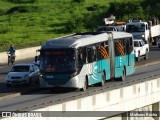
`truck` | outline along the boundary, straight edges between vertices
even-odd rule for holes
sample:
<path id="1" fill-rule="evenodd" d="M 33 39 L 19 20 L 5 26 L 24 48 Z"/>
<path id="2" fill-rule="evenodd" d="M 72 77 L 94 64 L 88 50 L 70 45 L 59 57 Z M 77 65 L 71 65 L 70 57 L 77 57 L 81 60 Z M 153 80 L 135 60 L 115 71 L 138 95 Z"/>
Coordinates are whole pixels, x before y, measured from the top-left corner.
<path id="1" fill-rule="evenodd" d="M 158 21 L 158 19 L 153 19 L 155 20 L 151 20 L 148 22 L 140 20 L 136 20 L 128 22 L 126 25 L 126 32 L 131 33 L 132 33 L 133 37 L 136 39 L 141 39 L 143 35 L 144 37 L 144 38 L 147 43 L 152 42 L 152 45 L 157 45 L 158 38 L 160 35 L 160 25 Z"/>
<path id="2" fill-rule="evenodd" d="M 134 49 L 135 57 L 136 61 L 141 61 L 139 60 L 143 57 L 146 61 L 148 58 L 149 48 L 149 44 L 144 42 L 144 40 L 140 39 L 134 39 Z"/>
<path id="3" fill-rule="evenodd" d="M 115 16 L 111 15 L 110 17 L 106 18 L 103 19 L 105 25 L 103 26 L 110 26 L 106 29 L 107 28 L 103 29 L 105 27 L 101 26 L 100 25 L 101 28 L 99 28 L 95 31 L 102 31 L 103 30 L 104 31 L 121 31 L 122 32 L 123 31 L 124 33 L 126 25 L 126 22 L 120 21 L 122 22 L 115 22 Z M 111 29 L 112 28 L 114 29 Z M 101 29 L 102 28 L 102 30 Z"/>

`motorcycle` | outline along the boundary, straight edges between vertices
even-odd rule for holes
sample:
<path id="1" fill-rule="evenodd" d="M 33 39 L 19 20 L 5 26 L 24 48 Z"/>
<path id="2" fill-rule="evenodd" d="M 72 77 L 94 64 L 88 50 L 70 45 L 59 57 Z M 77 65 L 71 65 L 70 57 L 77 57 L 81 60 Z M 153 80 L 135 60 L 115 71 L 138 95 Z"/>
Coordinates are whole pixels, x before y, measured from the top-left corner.
<path id="1" fill-rule="evenodd" d="M 15 61 L 15 55 L 13 54 L 8 54 L 8 65 L 10 65 L 10 63 L 13 65 Z"/>

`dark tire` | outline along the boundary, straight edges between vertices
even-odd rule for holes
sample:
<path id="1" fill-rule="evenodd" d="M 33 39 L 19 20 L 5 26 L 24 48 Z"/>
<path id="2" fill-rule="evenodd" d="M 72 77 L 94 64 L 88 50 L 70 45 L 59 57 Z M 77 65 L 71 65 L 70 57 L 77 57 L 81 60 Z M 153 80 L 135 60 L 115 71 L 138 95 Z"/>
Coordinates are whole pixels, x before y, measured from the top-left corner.
<path id="1" fill-rule="evenodd" d="M 57 89 L 55 88 L 50 88 L 49 91 L 55 93 L 57 92 Z"/>
<path id="2" fill-rule="evenodd" d="M 88 87 L 88 80 L 86 79 L 84 83 L 84 84 L 83 88 L 80 88 L 80 91 L 86 91 Z"/>
<path id="3" fill-rule="evenodd" d="M 100 84 L 101 87 L 102 85 L 102 88 L 105 84 L 105 77 L 106 79 L 104 72 L 102 75 L 102 80 Z"/>
<path id="4" fill-rule="evenodd" d="M 35 83 L 38 85 L 40 84 L 39 77 Z"/>
<path id="5" fill-rule="evenodd" d="M 36 82 L 37 85 L 41 84 L 39 82 L 39 78 Z"/>
<path id="6" fill-rule="evenodd" d="M 7 84 L 7 87 L 11 87 L 11 84 Z"/>
<path id="7" fill-rule="evenodd" d="M 138 53 L 138 57 L 136 57 L 136 61 L 140 61 L 140 53 Z"/>
<path id="8" fill-rule="evenodd" d="M 125 69 L 123 70 L 123 74 L 120 78 L 120 81 L 125 81 L 126 73 Z"/>
<path id="9" fill-rule="evenodd" d="M 32 83 L 32 79 L 30 77 L 28 84 L 29 85 L 33 84 Z"/>
<path id="10" fill-rule="evenodd" d="M 148 58 L 148 53 L 147 49 L 145 55 L 144 59 L 147 60 Z"/>

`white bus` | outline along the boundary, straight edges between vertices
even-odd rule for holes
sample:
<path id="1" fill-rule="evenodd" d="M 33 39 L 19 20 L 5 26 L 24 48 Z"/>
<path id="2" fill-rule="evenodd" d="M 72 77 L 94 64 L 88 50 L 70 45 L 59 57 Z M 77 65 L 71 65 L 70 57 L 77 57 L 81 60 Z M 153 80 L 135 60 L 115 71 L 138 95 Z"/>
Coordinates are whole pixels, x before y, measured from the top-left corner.
<path id="1" fill-rule="evenodd" d="M 90 33 L 85 33 L 75 34 L 54 39 L 48 40 L 41 46 L 40 53 L 40 87 L 45 88 L 66 87 L 77 88 L 85 92 L 88 86 L 99 83 L 103 87 L 106 80 L 110 80 L 112 78 L 124 80 L 126 75 L 132 74 L 135 70 L 135 58 L 133 48 L 133 43 L 132 34 L 123 32 L 111 32 L 99 33 L 94 32 Z"/>

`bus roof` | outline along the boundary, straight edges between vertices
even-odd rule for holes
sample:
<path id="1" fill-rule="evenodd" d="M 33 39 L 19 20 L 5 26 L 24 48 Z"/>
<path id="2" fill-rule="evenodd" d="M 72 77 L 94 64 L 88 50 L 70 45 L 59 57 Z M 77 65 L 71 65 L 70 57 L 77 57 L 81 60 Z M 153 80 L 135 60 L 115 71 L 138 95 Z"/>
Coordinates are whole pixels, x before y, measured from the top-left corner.
<path id="1" fill-rule="evenodd" d="M 46 41 L 42 46 L 41 49 L 45 49 L 58 48 L 75 48 L 88 45 L 96 43 L 101 42 L 108 40 L 109 36 L 109 34 L 105 32 L 103 33 L 89 32 L 91 33 L 87 33 L 73 34 L 71 35 L 58 38 L 51 39 Z M 122 35 L 125 39 L 127 37 L 131 37 L 133 36 L 129 33 L 123 32 L 108 32 L 113 34 L 113 38 L 115 39 L 122 38 Z"/>

